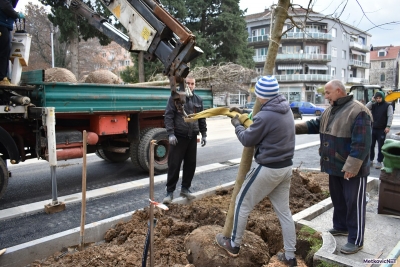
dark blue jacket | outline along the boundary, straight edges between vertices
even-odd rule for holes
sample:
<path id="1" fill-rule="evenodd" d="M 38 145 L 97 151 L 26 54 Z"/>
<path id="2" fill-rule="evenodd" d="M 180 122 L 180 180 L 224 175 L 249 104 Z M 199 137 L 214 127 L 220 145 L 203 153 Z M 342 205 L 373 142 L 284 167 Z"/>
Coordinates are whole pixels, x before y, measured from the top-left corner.
<path id="1" fill-rule="evenodd" d="M 13 30 L 13 26 L 14 22 L 19 16 L 18 12 L 17 12 L 13 9 L 17 6 L 18 0 L 0 0 L 0 26 L 4 26 L 8 28 L 11 32 Z"/>

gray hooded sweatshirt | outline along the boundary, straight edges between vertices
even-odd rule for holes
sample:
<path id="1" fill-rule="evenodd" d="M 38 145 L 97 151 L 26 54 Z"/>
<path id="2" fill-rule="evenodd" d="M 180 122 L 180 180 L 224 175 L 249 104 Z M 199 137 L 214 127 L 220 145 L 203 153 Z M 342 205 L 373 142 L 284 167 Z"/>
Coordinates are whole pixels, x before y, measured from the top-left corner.
<path id="1" fill-rule="evenodd" d="M 283 168 L 292 165 L 292 159 L 294 155 L 295 143 L 295 126 L 293 114 L 286 98 L 282 95 L 277 95 L 261 106 L 260 111 L 254 116 L 253 121 L 249 128 L 245 129 L 242 125 L 236 127 L 235 132 L 239 140 L 243 146 L 248 147 L 255 146 L 255 153 L 254 157 L 256 162 L 261 165 L 271 168 Z"/>

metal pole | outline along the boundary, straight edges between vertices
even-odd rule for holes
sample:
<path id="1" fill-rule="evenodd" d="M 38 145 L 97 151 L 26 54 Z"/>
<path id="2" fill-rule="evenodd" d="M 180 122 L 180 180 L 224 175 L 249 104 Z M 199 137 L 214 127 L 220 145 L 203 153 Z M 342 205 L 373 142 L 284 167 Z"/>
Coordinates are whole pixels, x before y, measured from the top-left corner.
<path id="1" fill-rule="evenodd" d="M 51 171 L 52 191 L 52 205 L 56 205 L 59 204 L 57 198 L 57 190 L 56 171 L 57 161 L 56 148 L 55 125 L 55 108 L 53 107 L 47 107 L 46 109 L 45 116 L 45 120 L 47 130 L 48 150 L 48 159 L 50 166 Z"/>
<path id="2" fill-rule="evenodd" d="M 87 150 L 87 133 L 85 129 L 83 132 L 83 158 L 82 179 L 82 201 L 81 216 L 80 237 L 80 248 L 83 249 L 84 247 L 84 237 L 86 208 L 86 181 L 87 167 L 86 169 L 87 163 L 87 156 L 86 158 Z"/>
<path id="3" fill-rule="evenodd" d="M 156 144 L 157 140 L 151 140 L 150 143 L 150 152 L 149 150 L 150 157 L 149 168 L 150 188 L 149 186 L 150 190 L 149 196 L 152 201 L 154 201 L 154 148 Z M 154 205 L 150 204 L 150 234 L 150 267 L 154 267 L 154 245 L 153 247 L 154 241 L 154 231 L 153 233 L 154 227 L 153 219 L 154 217 Z"/>
<path id="4" fill-rule="evenodd" d="M 52 51 L 51 49 L 52 53 L 52 68 L 54 68 L 54 46 L 53 39 L 54 29 L 52 25 L 51 30 L 51 47 Z"/>

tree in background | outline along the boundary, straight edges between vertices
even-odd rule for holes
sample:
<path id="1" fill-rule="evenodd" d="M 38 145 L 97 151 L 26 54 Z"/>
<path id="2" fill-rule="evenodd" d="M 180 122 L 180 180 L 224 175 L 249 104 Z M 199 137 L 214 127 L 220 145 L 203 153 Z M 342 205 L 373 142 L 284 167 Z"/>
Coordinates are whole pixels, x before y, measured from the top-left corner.
<path id="1" fill-rule="evenodd" d="M 77 78 L 79 75 L 79 50 L 78 45 L 81 37 L 85 41 L 91 38 L 97 37 L 99 40 L 101 45 L 106 45 L 110 43 L 110 39 L 99 31 L 93 29 L 91 25 L 87 23 L 85 19 L 76 15 L 68 10 L 64 1 L 56 0 L 38 0 L 43 4 L 51 7 L 51 13 L 47 16 L 54 26 L 57 26 L 60 31 L 59 41 L 62 43 L 65 42 L 69 45 L 69 51 L 71 58 L 71 70 Z M 101 5 L 100 1 L 88 1 L 86 4 L 92 9 L 99 13 L 101 16 L 110 17 L 112 14 Z"/>

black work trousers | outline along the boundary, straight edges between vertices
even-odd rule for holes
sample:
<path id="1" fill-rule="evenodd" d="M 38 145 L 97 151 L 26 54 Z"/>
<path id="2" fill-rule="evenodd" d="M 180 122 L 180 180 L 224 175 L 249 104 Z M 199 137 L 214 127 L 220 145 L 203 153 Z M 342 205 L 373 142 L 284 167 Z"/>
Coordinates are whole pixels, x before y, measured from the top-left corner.
<path id="1" fill-rule="evenodd" d="M 170 145 L 168 157 L 168 163 L 167 186 L 167 192 L 174 192 L 176 188 L 176 185 L 179 179 L 179 175 L 182 162 L 183 162 L 182 187 L 189 189 L 195 172 L 196 167 L 197 147 L 197 140 L 196 136 L 190 139 L 176 136 L 178 141 L 177 145 Z"/>
<path id="2" fill-rule="evenodd" d="M 4 26 L 0 26 L 0 81 L 7 77 L 9 62 L 11 50 L 11 33 L 8 28 Z"/>
<path id="3" fill-rule="evenodd" d="M 378 150 L 377 161 L 379 162 L 383 162 L 383 158 L 384 158 L 382 151 L 382 147 L 384 144 L 386 137 L 386 133 L 383 131 L 386 129 L 379 129 L 373 128 L 372 131 L 372 139 L 370 153 L 370 157 L 371 163 L 374 159 L 375 155 L 375 149 L 376 141 L 378 144 Z"/>
<path id="4" fill-rule="evenodd" d="M 362 247 L 364 240 L 365 223 L 366 209 L 366 189 L 367 177 L 354 177 L 347 180 L 342 177 L 329 175 L 329 189 L 334 210 L 333 211 L 333 228 L 337 230 L 349 232 L 348 238 L 348 242 Z"/>

